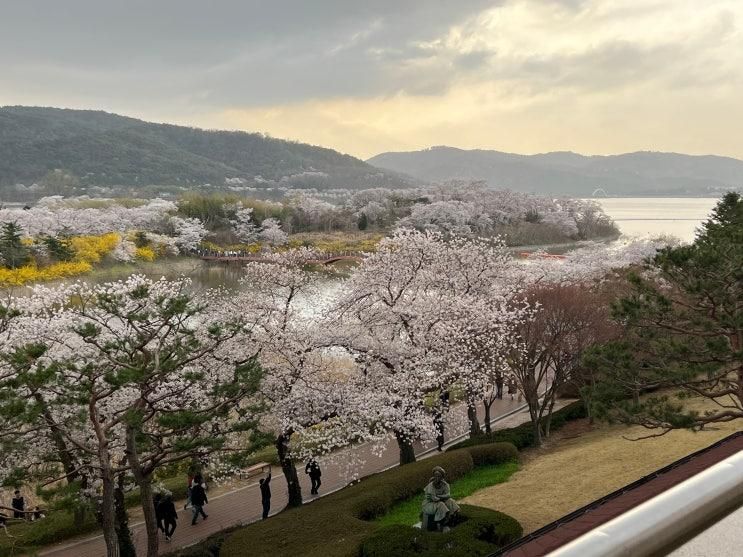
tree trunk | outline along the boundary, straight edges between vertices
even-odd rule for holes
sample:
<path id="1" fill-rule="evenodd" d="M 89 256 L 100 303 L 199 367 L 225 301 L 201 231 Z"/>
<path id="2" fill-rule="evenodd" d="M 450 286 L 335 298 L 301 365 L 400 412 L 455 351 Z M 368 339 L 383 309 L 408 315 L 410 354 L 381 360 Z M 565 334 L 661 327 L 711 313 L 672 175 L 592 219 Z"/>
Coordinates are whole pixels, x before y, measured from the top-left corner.
<path id="1" fill-rule="evenodd" d="M 135 482 L 140 490 L 140 496 L 147 536 L 147 557 L 157 557 L 158 553 L 159 545 L 157 522 L 154 505 L 151 480 L 151 475 L 144 472 L 141 465 L 136 444 L 136 430 L 128 427 L 126 435 L 127 450 L 126 454 Z"/>
<path id="2" fill-rule="evenodd" d="M 470 399 L 467 403 L 467 415 L 470 422 L 470 436 L 473 437 L 481 434 L 482 433 L 477 414 L 477 410 L 476 403 Z"/>
<path id="3" fill-rule="evenodd" d="M 492 401 L 489 403 L 483 400 L 484 414 L 484 425 L 486 434 L 490 434 L 492 430 L 491 425 L 491 409 Z"/>
<path id="4" fill-rule="evenodd" d="M 533 430 L 534 434 L 534 441 L 535 447 L 541 447 L 543 443 L 542 434 L 542 430 L 540 421 L 537 417 L 536 419 L 532 419 Z"/>
<path id="5" fill-rule="evenodd" d="M 106 546 L 106 553 L 107 557 L 120 557 L 119 538 L 116 525 L 114 507 L 114 481 L 110 469 L 103 468 L 102 473 L 103 494 L 100 507 L 101 519 L 101 523 L 104 539 Z"/>
<path id="6" fill-rule="evenodd" d="M 277 437 L 276 446 L 281 467 L 287 483 L 288 495 L 287 507 L 297 507 L 302 505 L 302 496 L 301 489 L 295 464 L 289 453 L 288 445 L 291 434 L 282 433 Z"/>
<path id="7" fill-rule="evenodd" d="M 554 408 L 555 403 L 555 399 L 553 397 L 550 401 L 546 416 L 543 416 L 542 418 L 544 426 L 543 429 L 545 438 L 549 438 L 551 430 L 551 420 Z"/>
<path id="8" fill-rule="evenodd" d="M 400 466 L 415 462 L 416 458 L 412 443 L 408 437 L 396 431 L 395 435 L 399 449 L 400 459 Z"/>
<path id="9" fill-rule="evenodd" d="M 635 388 L 633 388 L 632 392 L 632 396 L 633 404 L 636 406 L 640 404 L 639 391 L 639 389 Z"/>
<path id="10" fill-rule="evenodd" d="M 124 475 L 120 474 L 118 478 L 118 484 L 115 489 L 114 499 L 116 528 L 118 540 L 119 553 L 119 557 L 136 557 L 136 553 L 128 523 L 128 515 L 126 507 L 124 492 Z"/>

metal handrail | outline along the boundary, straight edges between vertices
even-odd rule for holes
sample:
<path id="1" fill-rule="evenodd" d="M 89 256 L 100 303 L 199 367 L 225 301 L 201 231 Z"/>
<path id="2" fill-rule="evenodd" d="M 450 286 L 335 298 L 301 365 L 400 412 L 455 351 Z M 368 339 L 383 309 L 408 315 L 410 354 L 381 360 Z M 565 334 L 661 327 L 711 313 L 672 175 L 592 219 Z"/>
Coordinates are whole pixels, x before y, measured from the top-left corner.
<path id="1" fill-rule="evenodd" d="M 743 450 L 709 468 L 583 535 L 562 547 L 550 553 L 548 557 L 643 557 L 663 554 L 704 529 L 721 516 L 743 505 Z"/>

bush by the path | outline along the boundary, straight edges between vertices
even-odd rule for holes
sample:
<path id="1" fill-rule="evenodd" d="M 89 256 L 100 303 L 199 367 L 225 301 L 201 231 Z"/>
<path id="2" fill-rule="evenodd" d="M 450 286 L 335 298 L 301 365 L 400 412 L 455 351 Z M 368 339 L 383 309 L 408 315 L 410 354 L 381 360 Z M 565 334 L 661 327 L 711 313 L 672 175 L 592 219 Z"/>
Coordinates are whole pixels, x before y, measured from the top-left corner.
<path id="1" fill-rule="evenodd" d="M 447 472 L 447 480 L 454 481 L 474 469 L 474 461 L 469 449 L 446 453 L 367 477 L 353 485 L 301 507 L 283 512 L 267 520 L 252 524 L 234 533 L 221 547 L 220 557 L 240 557 L 249 554 L 253 557 L 284 555 L 301 555 L 309 557 L 357 557 L 360 545 L 369 536 L 378 530 L 379 526 L 370 520 L 387 512 L 395 503 L 421 494 L 431 475 L 431 469 L 435 466 L 442 466 Z M 492 463 L 499 458 L 504 458 L 503 462 L 512 459 L 513 451 L 502 448 L 489 454 Z"/>
<path id="2" fill-rule="evenodd" d="M 468 448 L 470 454 L 473 460 L 474 466 L 484 466 L 497 464 L 518 459 L 518 450 L 512 443 L 498 442 L 490 444 L 474 446 Z"/>
<path id="3" fill-rule="evenodd" d="M 461 505 L 461 514 L 462 522 L 458 524 L 448 533 L 429 532 L 410 526 L 394 525 L 381 528 L 362 543 L 361 550 L 361 557 L 433 557 L 457 555 L 482 556 L 491 554 L 498 548 L 508 544 L 521 537 L 522 529 L 519 523 L 511 517 L 496 511 L 468 505 Z"/>
<path id="4" fill-rule="evenodd" d="M 501 442 L 513 444 L 519 450 L 535 446 L 532 423 L 528 422 L 512 428 L 493 431 L 489 434 L 484 434 L 472 437 L 454 445 L 447 450 L 451 451 L 467 447 L 471 447 Z M 586 410 L 582 401 L 576 401 L 553 413 L 551 421 L 551 431 L 557 430 L 570 421 L 586 417 Z"/>
<path id="5" fill-rule="evenodd" d="M 75 536 L 94 531 L 99 527 L 92 513 L 88 513 L 87 519 L 82 526 L 75 525 L 72 513 L 64 511 L 49 512 L 47 517 L 38 521 L 30 522 L 20 522 L 12 521 L 8 528 L 13 539 L 0 532 L 0 557 L 15 555 L 32 554 L 32 549 L 57 542 Z"/>

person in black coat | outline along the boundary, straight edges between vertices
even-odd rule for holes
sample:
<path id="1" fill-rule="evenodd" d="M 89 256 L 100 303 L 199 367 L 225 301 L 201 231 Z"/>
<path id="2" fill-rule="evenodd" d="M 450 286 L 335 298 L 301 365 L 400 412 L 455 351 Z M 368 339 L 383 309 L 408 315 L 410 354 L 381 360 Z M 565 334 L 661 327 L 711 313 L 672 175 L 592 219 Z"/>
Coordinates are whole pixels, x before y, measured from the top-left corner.
<path id="1" fill-rule="evenodd" d="M 156 520 L 158 529 L 165 532 L 161 510 L 162 499 L 162 495 L 160 493 L 156 493 L 153 498 L 153 502 L 155 513 Z"/>
<path id="2" fill-rule="evenodd" d="M 170 541 L 177 526 L 177 512 L 171 495 L 166 495 L 160 503 L 159 508 L 160 514 L 164 525 L 165 541 Z"/>
<path id="3" fill-rule="evenodd" d="M 271 479 L 271 474 L 269 470 L 267 477 L 259 480 L 261 496 L 262 507 L 263 507 L 262 519 L 267 519 L 270 511 L 271 493 L 270 483 Z"/>
<path id="4" fill-rule="evenodd" d="M 203 506 L 208 503 L 208 500 L 205 489 L 205 485 L 201 476 L 197 475 L 194 479 L 191 491 L 191 500 L 193 516 L 192 525 L 196 524 L 199 515 L 201 515 L 205 521 L 208 517 L 203 510 Z"/>
<path id="5" fill-rule="evenodd" d="M 322 473 L 319 465 L 315 459 L 311 459 L 307 464 L 305 468 L 305 473 L 308 474 L 311 480 L 311 494 L 318 494 L 318 490 L 321 484 L 321 477 Z"/>
<path id="6" fill-rule="evenodd" d="M 26 519 L 26 514 L 24 513 L 25 507 L 25 500 L 18 489 L 14 491 L 14 496 L 12 499 L 11 506 L 14 510 L 14 518 L 21 519 Z"/>

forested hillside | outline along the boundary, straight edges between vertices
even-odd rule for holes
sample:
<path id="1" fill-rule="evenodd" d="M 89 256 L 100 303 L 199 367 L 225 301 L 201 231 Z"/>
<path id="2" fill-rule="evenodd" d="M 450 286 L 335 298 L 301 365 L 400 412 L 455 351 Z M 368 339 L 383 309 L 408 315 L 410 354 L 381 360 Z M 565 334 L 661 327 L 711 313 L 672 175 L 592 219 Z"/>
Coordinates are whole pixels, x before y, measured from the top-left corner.
<path id="1" fill-rule="evenodd" d="M 196 186 L 208 183 L 215 187 L 228 185 L 268 187 L 275 185 L 294 187 L 335 188 L 403 187 L 411 185 L 410 180 L 391 172 L 373 167 L 356 158 L 329 149 L 267 137 L 257 133 L 214 131 L 164 124 L 156 124 L 104 112 L 30 107 L 2 107 L 0 111 L 0 186 L 53 182 L 49 187 L 80 186 Z"/>
<path id="2" fill-rule="evenodd" d="M 489 150 L 465 150 L 449 147 L 435 147 L 421 151 L 384 153 L 371 158 L 368 162 L 378 167 L 405 173 L 423 180 L 438 182 L 454 179 L 484 180 L 492 187 L 539 194 L 589 196 L 594 193 L 611 196 L 640 196 L 644 195 L 679 196 L 715 196 L 730 189 L 743 188 L 743 161 L 727 157 L 713 156 L 695 156 L 673 153 L 639 152 L 610 156 L 586 156 L 569 152 L 556 152 L 532 155 L 521 155 Z"/>

